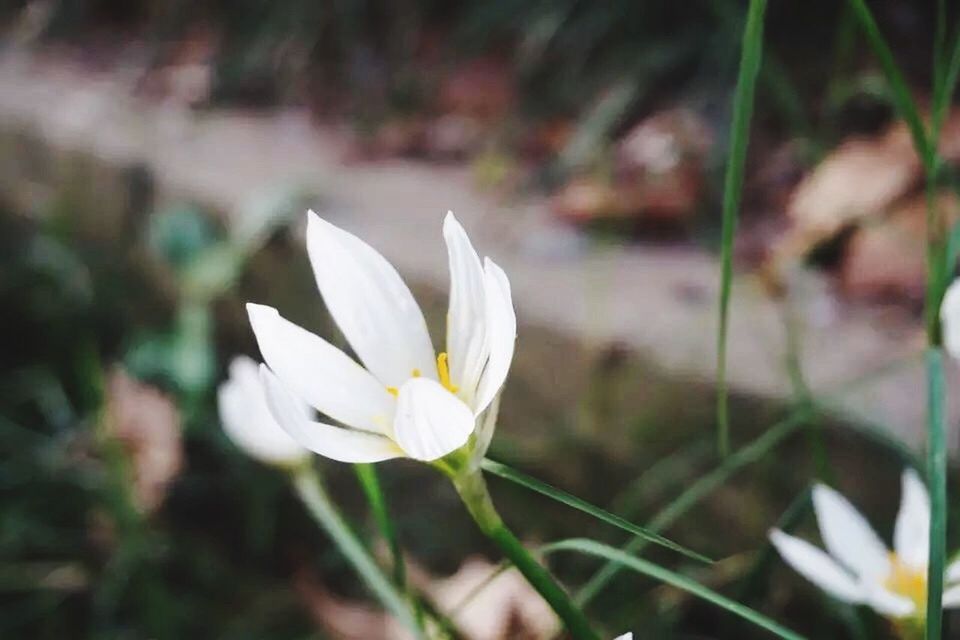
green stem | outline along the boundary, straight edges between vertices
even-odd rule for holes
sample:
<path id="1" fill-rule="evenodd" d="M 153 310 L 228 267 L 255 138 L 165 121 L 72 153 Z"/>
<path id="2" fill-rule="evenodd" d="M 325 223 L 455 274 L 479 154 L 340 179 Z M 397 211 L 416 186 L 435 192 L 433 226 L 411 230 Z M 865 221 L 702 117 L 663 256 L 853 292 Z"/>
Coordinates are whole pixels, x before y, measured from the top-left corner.
<path id="1" fill-rule="evenodd" d="M 946 472 L 947 462 L 944 420 L 944 381 L 942 355 L 939 349 L 932 347 L 926 353 L 928 397 L 928 449 L 927 480 L 931 501 L 930 550 L 928 566 L 927 587 L 926 640 L 940 640 L 942 633 L 942 601 L 946 544 Z"/>
<path id="2" fill-rule="evenodd" d="M 312 466 L 304 465 L 293 471 L 292 478 L 295 488 L 310 514 L 328 534 L 368 587 L 387 609 L 396 617 L 420 640 L 426 637 L 407 601 L 384 574 L 326 493 L 320 476 Z"/>
<path id="3" fill-rule="evenodd" d="M 507 528 L 494 507 L 482 474 L 478 471 L 452 475 L 454 485 L 464 504 L 482 532 L 499 548 L 558 615 L 572 636 L 576 639 L 598 640 L 599 636 L 592 628 L 582 612 L 575 606 L 567 594 L 545 567 L 532 557 L 512 532 Z"/>
<path id="4" fill-rule="evenodd" d="M 370 506 L 379 529 L 389 547 L 393 564 L 393 579 L 396 585 L 402 588 L 406 589 L 406 572 L 404 559 L 397 535 L 388 511 L 385 497 L 375 467 L 371 464 L 354 464 L 356 474 Z"/>
<path id="5" fill-rule="evenodd" d="M 729 159 L 725 172 L 721 240 L 721 274 L 719 315 L 717 341 L 717 410 L 718 446 L 721 457 L 726 457 L 730 450 L 730 434 L 727 381 L 726 376 L 727 340 L 732 277 L 733 244 L 741 198 L 750 122 L 752 117 L 756 79 L 761 65 L 763 49 L 763 28 L 766 0 L 750 0 L 743 40 L 738 79 L 734 96 Z"/>

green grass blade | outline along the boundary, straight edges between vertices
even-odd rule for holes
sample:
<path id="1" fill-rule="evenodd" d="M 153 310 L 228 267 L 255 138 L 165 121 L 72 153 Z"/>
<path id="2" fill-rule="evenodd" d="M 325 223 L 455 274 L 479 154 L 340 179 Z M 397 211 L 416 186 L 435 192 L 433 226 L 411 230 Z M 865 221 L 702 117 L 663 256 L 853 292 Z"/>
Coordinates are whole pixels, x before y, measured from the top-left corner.
<path id="1" fill-rule="evenodd" d="M 786 628 L 755 610 L 730 599 L 682 575 L 647 561 L 628 554 L 616 548 L 588 539 L 572 539 L 545 546 L 541 551 L 548 553 L 563 551 L 573 551 L 599 557 L 618 564 L 698 597 L 742 618 L 770 632 L 776 636 L 788 640 L 803 640 L 804 637 Z"/>
<path id="2" fill-rule="evenodd" d="M 401 589 L 406 587 L 406 571 L 402 552 L 393 523 L 388 511 L 384 494 L 375 467 L 371 464 L 355 464 L 354 469 L 371 509 L 378 528 L 389 548 L 393 565 L 393 580 Z"/>
<path id="3" fill-rule="evenodd" d="M 647 529 L 655 533 L 661 532 L 676 522 L 692 508 L 722 485 L 737 472 L 760 459 L 800 428 L 813 412 L 808 406 L 773 426 L 752 442 L 729 456 L 720 466 L 700 478 L 652 518 Z M 597 596 L 620 571 L 621 566 L 614 562 L 608 562 L 583 585 L 576 594 L 575 601 L 581 606 L 585 606 Z M 624 546 L 623 550 L 629 553 L 638 552 L 645 547 L 645 539 L 635 538 Z"/>
<path id="4" fill-rule="evenodd" d="M 689 511 L 743 468 L 759 460 L 801 427 L 805 421 L 824 412 L 823 406 L 819 404 L 799 406 L 786 418 L 776 423 L 751 442 L 734 453 L 717 468 L 701 477 L 651 519 L 646 528 L 655 533 L 660 533 L 671 526 Z M 620 571 L 620 566 L 609 561 L 591 577 L 576 593 L 575 600 L 581 606 L 585 606 L 597 596 Z M 843 385 L 825 401 L 837 398 L 916 361 L 912 358 L 898 361 L 862 376 Z M 892 451 L 905 460 L 915 460 L 911 453 L 893 438 L 885 437 L 871 432 L 864 433 L 875 436 L 877 443 L 889 445 Z M 623 547 L 624 551 L 631 553 L 639 552 L 647 542 L 640 538 L 634 538 Z"/>
<path id="5" fill-rule="evenodd" d="M 931 502 L 930 551 L 928 567 L 927 587 L 926 640 L 940 640 L 942 633 L 942 601 L 946 544 L 946 526 L 947 522 L 946 485 L 947 450 L 944 423 L 944 375 L 941 351 L 934 347 L 928 350 L 926 355 L 928 395 L 928 459 L 927 480 Z"/>
<path id="6" fill-rule="evenodd" d="M 718 395 L 717 408 L 718 444 L 721 455 L 725 457 L 729 452 L 729 417 L 726 375 L 727 340 L 730 298 L 732 285 L 732 263 L 733 243 L 741 197 L 750 122 L 752 117 L 756 81 L 762 60 L 763 24 L 766 0 L 751 0 L 743 35 L 742 50 L 736 90 L 734 96 L 729 159 L 725 172 L 721 245 L 721 274 L 717 350 L 717 377 Z"/>
<path id="7" fill-rule="evenodd" d="M 316 471 L 312 467 L 306 466 L 293 473 L 292 478 L 295 488 L 308 511 L 333 540 L 342 554 L 347 559 L 370 590 L 391 613 L 417 638 L 424 639 L 425 635 L 409 603 L 384 574 L 330 499 Z"/>
<path id="8" fill-rule="evenodd" d="M 637 536 L 641 539 L 678 552 L 690 558 L 703 562 L 710 563 L 710 559 L 698 553 L 688 549 L 648 529 L 636 525 L 629 521 L 555 487 L 505 465 L 485 458 L 482 463 L 482 469 L 492 474 L 520 485 L 580 511 Z"/>
<path id="9" fill-rule="evenodd" d="M 924 162 L 931 160 L 932 148 L 928 139 L 921 116 L 907 84 L 896 62 L 890 49 L 864 0 L 849 0 L 850 5 L 872 49 L 878 60 L 890 86 L 897 111 L 907 124 L 915 146 Z"/>

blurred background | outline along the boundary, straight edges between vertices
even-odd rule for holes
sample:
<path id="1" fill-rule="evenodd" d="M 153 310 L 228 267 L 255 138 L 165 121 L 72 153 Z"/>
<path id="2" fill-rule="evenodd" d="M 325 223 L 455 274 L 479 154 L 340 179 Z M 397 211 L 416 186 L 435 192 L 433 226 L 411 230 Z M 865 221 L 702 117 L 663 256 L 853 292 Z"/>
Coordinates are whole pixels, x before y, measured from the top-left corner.
<path id="1" fill-rule="evenodd" d="M 307 206 L 367 240 L 398 266 L 441 336 L 446 308 L 446 256 L 439 229 L 446 210 L 455 210 L 480 252 L 496 259 L 510 273 L 520 324 L 519 346 L 490 455 L 721 560 L 707 569 L 657 549 L 645 552 L 811 637 L 885 638 L 891 629 L 867 613 L 831 603 L 772 556 L 764 536 L 775 523 L 817 539 L 806 493 L 814 478 L 829 481 L 850 497 L 888 540 L 899 500 L 898 477 L 923 446 L 922 322 L 925 232 L 922 169 L 881 74 L 845 2 L 771 2 L 737 240 L 730 354 L 735 461 L 720 462 L 715 451 L 714 389 L 720 198 L 746 2 L 731 0 L 357 1 L 1 0 L 0 5 L 0 508 L 0 636 L 14 638 L 390 638 L 399 636 L 290 490 L 285 475 L 244 457 L 221 433 L 214 395 L 234 354 L 259 356 L 242 307 L 247 300 L 268 304 L 333 341 L 341 341 L 313 285 L 301 235 Z M 536 595 L 513 582 L 467 597 L 500 560 L 468 520 L 451 489 L 427 467 L 401 461 L 378 466 L 415 583 L 474 640 L 550 637 L 552 622 Z M 587 609 L 611 635 L 633 628 L 639 638 L 761 638 L 763 633 L 678 591 L 623 573 Z M 936 2 L 877 0 L 869 3 L 920 104 L 928 104 Z M 493 479 L 492 488 L 506 519 L 531 544 L 579 535 L 622 545 L 625 535 L 546 499 Z M 384 547 L 349 466 L 320 461 L 332 493 L 372 548 Z M 551 566 L 574 589 L 599 569 L 598 561 L 563 554 Z M 960 113 L 948 113 L 940 145 L 947 163 L 960 162 Z M 960 210 L 952 190 L 936 196 L 953 220 Z M 702 493 L 685 505 L 676 498 L 698 485 Z M 951 3 L 947 25 L 960 17 Z"/>

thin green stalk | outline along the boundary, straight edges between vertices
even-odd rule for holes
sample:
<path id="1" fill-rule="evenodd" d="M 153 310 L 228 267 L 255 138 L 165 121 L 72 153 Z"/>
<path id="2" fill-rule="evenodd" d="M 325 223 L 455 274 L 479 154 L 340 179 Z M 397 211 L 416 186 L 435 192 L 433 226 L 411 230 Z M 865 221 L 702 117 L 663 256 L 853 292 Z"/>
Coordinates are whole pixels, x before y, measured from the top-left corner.
<path id="1" fill-rule="evenodd" d="M 916 105 L 912 98 L 910 90 L 881 32 L 864 0 L 848 0 L 855 15 L 890 84 L 893 98 L 897 111 L 906 122 L 916 148 L 921 158 L 926 159 L 930 157 L 930 146 L 923 123 Z"/>
<path id="2" fill-rule="evenodd" d="M 388 511 L 384 494 L 375 467 L 371 464 L 354 464 L 355 472 L 369 504 L 378 527 L 389 548 L 393 565 L 393 582 L 402 589 L 406 589 L 406 574 L 405 563 L 393 523 Z"/>
<path id="3" fill-rule="evenodd" d="M 650 521 L 646 529 L 660 533 L 676 522 L 692 508 L 724 483 L 735 473 L 744 467 L 757 461 L 799 429 L 814 411 L 812 407 L 808 406 L 773 426 L 752 442 L 732 454 L 717 468 L 698 479 L 673 501 L 656 514 Z M 621 565 L 611 561 L 606 564 L 591 577 L 576 593 L 575 600 L 581 607 L 585 606 L 597 596 L 622 569 Z M 622 548 L 625 553 L 637 553 L 648 545 L 645 539 L 634 538 Z"/>
<path id="4" fill-rule="evenodd" d="M 823 404 L 798 406 L 789 416 L 776 423 L 751 442 L 734 453 L 717 468 L 702 476 L 675 499 L 656 514 L 647 525 L 648 530 L 659 533 L 664 531 L 741 469 L 760 459 L 800 428 L 806 420 L 822 414 L 825 410 Z M 593 600 L 619 572 L 620 568 L 616 563 L 608 562 L 591 577 L 575 594 L 575 601 L 583 607 Z M 898 368 L 909 361 L 899 361 L 860 377 L 844 385 L 825 399 L 837 398 Z M 622 548 L 626 553 L 637 553 L 646 546 L 646 541 L 635 537 Z"/>
<path id="5" fill-rule="evenodd" d="M 930 549 L 927 582 L 926 640 L 940 640 L 942 633 L 942 601 L 945 559 L 946 555 L 946 485 L 947 451 L 944 423 L 944 377 L 942 355 L 938 348 L 932 346 L 926 353 L 928 395 L 928 458 L 927 481 L 930 492 L 931 506 Z"/>
<path id="6" fill-rule="evenodd" d="M 517 568 L 557 614 L 574 639 L 600 640 L 584 615 L 571 600 L 568 595 L 544 566 L 534 559 L 502 521 L 492 502 L 483 477 L 479 471 L 451 475 L 453 483 L 465 506 L 481 530 Z"/>
<path id="7" fill-rule="evenodd" d="M 733 243 L 740 205 L 749 129 L 752 116 L 756 81 L 762 60 L 763 20 L 767 0 L 751 0 L 743 35 L 742 50 L 737 84 L 734 96 L 729 159 L 725 173 L 722 228 L 720 300 L 717 345 L 717 374 L 718 396 L 717 407 L 718 445 L 721 456 L 726 457 L 729 452 L 729 422 L 728 393 L 726 377 L 727 340 L 730 298 L 732 285 L 732 263 Z"/>
<path id="8" fill-rule="evenodd" d="M 548 545 L 541 550 L 545 553 L 560 551 L 574 551 L 599 557 L 660 581 L 698 597 L 724 609 L 786 640 L 804 640 L 804 637 L 784 627 L 771 619 L 748 607 L 732 600 L 682 575 L 642 559 L 630 555 L 619 549 L 588 539 L 575 539 L 562 541 Z"/>
<path id="9" fill-rule="evenodd" d="M 311 465 L 303 465 L 292 472 L 292 481 L 301 499 L 311 515 L 327 533 L 367 586 L 388 610 L 417 638 L 424 639 L 425 635 L 409 603 L 384 574 L 330 499 L 316 470 Z"/>

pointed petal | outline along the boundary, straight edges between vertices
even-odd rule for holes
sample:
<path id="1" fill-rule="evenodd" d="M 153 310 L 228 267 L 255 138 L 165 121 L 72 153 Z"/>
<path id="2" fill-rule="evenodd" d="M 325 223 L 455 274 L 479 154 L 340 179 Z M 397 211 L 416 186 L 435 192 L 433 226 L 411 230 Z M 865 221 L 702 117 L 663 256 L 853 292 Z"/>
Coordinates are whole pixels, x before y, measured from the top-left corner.
<path id="1" fill-rule="evenodd" d="M 448 251 L 450 278 L 450 294 L 447 321 L 446 349 L 448 356 L 452 383 L 459 387 L 458 395 L 469 404 L 473 402 L 487 356 L 487 345 L 485 334 L 487 315 L 485 297 L 485 275 L 478 256 L 466 233 L 450 211 L 444 221 L 443 231 Z"/>
<path id="2" fill-rule="evenodd" d="M 274 308 L 250 303 L 247 308 L 251 324 L 265 362 L 287 387 L 322 413 L 351 427 L 382 434 L 392 421 L 396 401 L 378 380 L 350 357 L 318 336 L 286 320 Z"/>
<path id="3" fill-rule="evenodd" d="M 955 358 L 960 358 L 960 278 L 952 282 L 944 295 L 940 310 L 940 316 L 943 327 L 943 342 L 948 353 Z"/>
<path id="4" fill-rule="evenodd" d="M 629 632 L 615 638 L 615 640 L 633 640 L 633 636 L 632 632 Z"/>
<path id="5" fill-rule="evenodd" d="M 224 432 L 237 446 L 247 454 L 269 464 L 295 464 L 307 456 L 308 452 L 288 435 L 277 423 L 267 405 L 257 363 L 245 356 L 238 356 L 229 364 L 229 378 L 219 386 L 217 396 L 219 413 Z M 304 404 L 299 408 L 305 415 L 308 410 Z"/>
<path id="6" fill-rule="evenodd" d="M 400 388 L 394 426 L 395 440 L 407 455 L 418 460 L 429 461 L 438 459 L 465 445 L 474 429 L 474 416 L 467 405 L 436 382 L 425 378 L 413 378 Z"/>
<path id="7" fill-rule="evenodd" d="M 960 582 L 960 557 L 956 557 L 951 561 L 947 567 L 945 573 L 945 579 L 947 583 L 956 582 Z"/>
<path id="8" fill-rule="evenodd" d="M 864 597 L 863 591 L 854 578 L 824 552 L 807 542 L 774 529 L 770 534 L 770 540 L 783 558 L 792 568 L 821 589 L 841 601 L 856 604 L 862 602 Z"/>
<path id="9" fill-rule="evenodd" d="M 867 590 L 867 595 L 865 601 L 866 604 L 882 615 L 891 618 L 902 618 L 914 615 L 916 611 L 916 604 L 911 600 L 907 598 L 896 594 L 879 585 L 871 585 Z"/>
<path id="10" fill-rule="evenodd" d="M 355 236 L 323 220 L 311 211 L 308 215 L 307 240 L 308 252 L 318 286 L 327 307 L 342 332 L 364 365 L 386 386 L 398 388 L 417 371 L 423 376 L 436 379 L 436 361 L 423 315 L 409 290 L 393 267 L 381 254 Z"/>
<path id="11" fill-rule="evenodd" d="M 960 607 L 960 585 L 957 585 L 944 590 L 942 601 L 945 608 L 955 608 Z"/>
<path id="12" fill-rule="evenodd" d="M 902 476 L 902 484 L 901 504 L 896 522 L 894 536 L 894 550 L 901 561 L 915 569 L 926 569 L 929 555 L 930 509 L 929 496 L 924 483 L 914 470 L 906 470 Z"/>
<path id="13" fill-rule="evenodd" d="M 281 382 L 266 366 L 261 365 L 261 377 L 266 393 L 268 405 L 280 426 L 295 440 L 308 449 L 314 452 L 337 461 L 353 463 L 376 462 L 403 456 L 403 452 L 389 438 L 367 432 L 347 429 L 311 420 L 299 409 L 297 399 L 285 388 Z"/>
<path id="14" fill-rule="evenodd" d="M 505 382 L 514 354 L 517 330 L 517 321 L 513 305 L 509 280 L 501 268 L 488 258 L 485 262 L 485 282 L 487 313 L 487 339 L 489 346 L 489 357 L 480 383 L 474 408 L 475 413 L 479 414 L 488 406 Z"/>
<path id="15" fill-rule="evenodd" d="M 889 575 L 890 569 L 889 552 L 883 543 L 863 517 L 845 498 L 835 491 L 823 485 L 817 485 L 813 492 L 813 500 L 821 535 L 830 554 L 862 579 L 881 581 Z"/>

